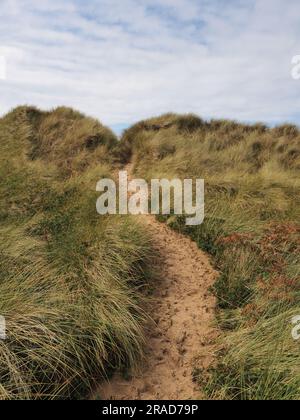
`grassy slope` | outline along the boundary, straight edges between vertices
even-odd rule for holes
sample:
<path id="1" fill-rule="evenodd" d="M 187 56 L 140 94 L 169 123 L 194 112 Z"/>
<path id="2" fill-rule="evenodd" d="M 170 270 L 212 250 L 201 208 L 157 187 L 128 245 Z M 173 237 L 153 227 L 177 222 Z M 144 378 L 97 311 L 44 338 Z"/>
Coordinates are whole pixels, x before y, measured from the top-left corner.
<path id="1" fill-rule="evenodd" d="M 61 108 L 45 114 L 34 108 L 20 107 L 0 120 L 0 314 L 6 318 L 8 337 L 6 341 L 0 341 L 0 399 L 37 398 L 66 398 L 84 395 L 93 383 L 112 368 L 135 363 L 142 352 L 144 315 L 141 309 L 139 289 L 144 282 L 146 261 L 149 255 L 149 243 L 143 231 L 129 219 L 116 217 L 113 222 L 97 215 L 95 205 L 97 196 L 95 192 L 96 182 L 103 176 L 112 176 L 112 169 L 109 154 L 116 144 L 115 136 L 99 123 L 69 109 Z"/>
<path id="2" fill-rule="evenodd" d="M 214 290 L 218 300 L 220 326 L 225 332 L 218 365 L 203 382 L 203 373 L 198 372 L 199 381 L 205 384 L 208 395 L 214 398 L 237 399 L 300 399 L 299 344 L 291 339 L 291 317 L 299 314 L 300 228 L 300 133 L 296 127 L 288 125 L 270 129 L 260 124 L 249 126 L 227 121 L 217 121 L 205 122 L 193 115 L 183 116 L 170 114 L 139 123 L 126 131 L 118 148 L 119 161 L 125 162 L 133 158 L 137 175 L 147 178 L 202 177 L 206 182 L 206 222 L 200 227 L 186 228 L 182 218 L 171 218 L 167 221 L 172 227 L 188 234 L 204 249 L 212 254 L 221 273 Z"/>

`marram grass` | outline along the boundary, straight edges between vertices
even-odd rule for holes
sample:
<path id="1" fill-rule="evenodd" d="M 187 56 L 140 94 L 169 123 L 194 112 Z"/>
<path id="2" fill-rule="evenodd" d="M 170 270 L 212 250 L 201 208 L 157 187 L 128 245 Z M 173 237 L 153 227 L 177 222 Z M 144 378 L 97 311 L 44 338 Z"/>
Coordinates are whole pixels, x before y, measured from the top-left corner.
<path id="1" fill-rule="evenodd" d="M 7 340 L 0 340 L 0 399 L 52 399 L 81 398 L 87 395 L 91 388 L 117 368 L 135 365 L 142 355 L 144 338 L 143 326 L 146 316 L 142 309 L 142 295 L 138 290 L 147 283 L 147 263 L 150 253 L 150 244 L 144 231 L 133 219 L 116 217 L 112 220 L 98 216 L 96 212 L 96 181 L 113 173 L 108 153 L 117 141 L 112 133 L 100 124 L 71 110 L 61 108 L 45 114 L 34 108 L 20 107 L 0 120 L 0 314 L 6 318 Z"/>
<path id="2" fill-rule="evenodd" d="M 206 391 L 209 398 L 221 399 L 272 400 L 300 400 L 300 361 L 299 342 L 292 339 L 292 317 L 300 314 L 300 134 L 298 127 L 287 124 L 271 129 L 262 124 L 248 125 L 222 120 L 205 121 L 193 115 L 168 114 L 138 123 L 126 131 L 118 147 L 121 161 L 133 160 L 136 175 L 146 178 L 204 178 L 206 185 L 206 217 L 203 225 L 196 227 L 186 227 L 183 217 L 160 218 L 167 221 L 170 226 L 190 236 L 203 249 L 213 255 L 216 266 L 220 273 L 213 290 L 218 300 L 218 324 L 221 331 L 220 349 L 216 364 L 209 372 L 195 372 L 195 377 Z"/>

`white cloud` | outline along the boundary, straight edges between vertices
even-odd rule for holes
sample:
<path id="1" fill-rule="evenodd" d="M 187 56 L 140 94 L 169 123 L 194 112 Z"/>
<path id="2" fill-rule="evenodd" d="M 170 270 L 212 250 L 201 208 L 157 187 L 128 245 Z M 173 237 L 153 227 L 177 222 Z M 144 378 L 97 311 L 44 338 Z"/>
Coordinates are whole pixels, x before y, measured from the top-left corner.
<path id="1" fill-rule="evenodd" d="M 300 82 L 291 78 L 291 57 L 300 54 L 300 4 L 298 0 L 230 0 L 85 0 L 72 0 L 63 2 L 56 0 L 0 0 L 0 56 L 5 56 L 7 63 L 7 80 L 0 82 L 0 112 L 6 112 L 12 107 L 25 102 L 47 108 L 62 105 L 73 106 L 111 125 L 129 123 L 151 115 L 169 111 L 198 113 L 204 117 L 224 117 L 247 120 L 263 120 L 271 123 L 288 120 L 300 122 Z"/>
<path id="2" fill-rule="evenodd" d="M 5 80 L 6 78 L 6 57 L 4 56 L 0 56 L 0 80 Z"/>

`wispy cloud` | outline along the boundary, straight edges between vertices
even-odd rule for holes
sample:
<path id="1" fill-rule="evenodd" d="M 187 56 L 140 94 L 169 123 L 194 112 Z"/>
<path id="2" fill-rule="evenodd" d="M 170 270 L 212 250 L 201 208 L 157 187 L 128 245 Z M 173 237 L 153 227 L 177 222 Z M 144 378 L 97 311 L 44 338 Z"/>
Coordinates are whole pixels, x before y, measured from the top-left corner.
<path id="1" fill-rule="evenodd" d="M 300 82 L 291 78 L 291 57 L 300 53 L 300 4 L 298 0 L 160 0 L 39 0 L 0 0 L 0 56 L 5 56 L 7 63 L 7 79 L 0 82 L 0 113 L 4 112 L 21 103 L 30 103 L 46 108 L 62 105 L 69 105 L 97 117 L 109 125 L 120 127 L 142 118 L 168 111 L 197 113 L 205 117 L 225 117 L 246 120 L 263 120 L 271 123 L 287 120 L 300 122 Z"/>

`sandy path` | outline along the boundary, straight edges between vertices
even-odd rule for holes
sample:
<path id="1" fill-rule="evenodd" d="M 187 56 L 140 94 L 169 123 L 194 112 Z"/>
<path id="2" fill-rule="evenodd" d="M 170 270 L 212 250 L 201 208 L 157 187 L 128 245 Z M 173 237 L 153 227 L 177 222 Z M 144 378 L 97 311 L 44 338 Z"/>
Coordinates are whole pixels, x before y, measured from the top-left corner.
<path id="1" fill-rule="evenodd" d="M 119 375 L 115 375 L 110 382 L 102 384 L 97 394 L 104 400 L 114 399 L 129 400 L 141 399 L 150 400 L 154 399 L 161 400 L 197 399 L 202 397 L 201 392 L 193 381 L 193 367 L 206 368 L 213 360 L 213 348 L 212 343 L 216 333 L 213 327 L 215 302 L 209 290 L 216 277 L 216 273 L 212 268 L 208 257 L 188 238 L 173 231 L 164 224 L 158 223 L 153 216 L 141 216 L 153 238 L 153 244 L 160 257 L 156 264 L 155 270 L 158 274 L 148 312 L 153 320 L 147 333 L 146 358 L 139 372 L 135 372 L 129 381 L 124 379 Z"/>

